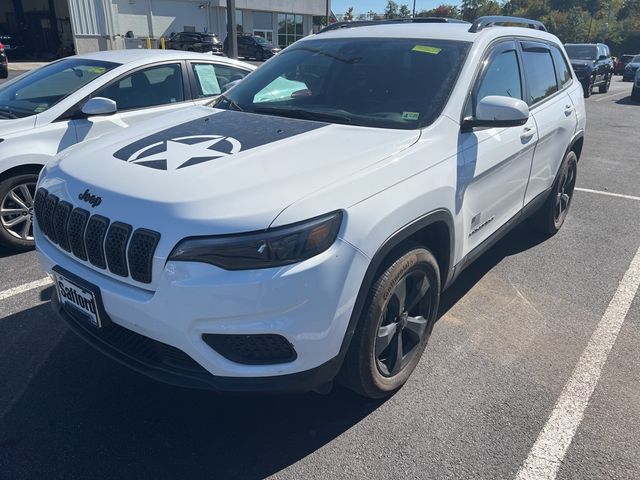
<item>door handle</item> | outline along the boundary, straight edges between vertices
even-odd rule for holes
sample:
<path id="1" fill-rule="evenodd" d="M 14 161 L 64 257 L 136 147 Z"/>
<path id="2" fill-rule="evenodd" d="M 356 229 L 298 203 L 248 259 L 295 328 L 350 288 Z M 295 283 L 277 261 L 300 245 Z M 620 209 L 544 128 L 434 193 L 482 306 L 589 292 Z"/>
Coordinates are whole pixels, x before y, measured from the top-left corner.
<path id="1" fill-rule="evenodd" d="M 575 108 L 571 105 L 565 105 L 565 109 L 564 112 L 566 116 L 570 116 L 574 109 Z"/>
<path id="2" fill-rule="evenodd" d="M 526 143 L 530 141 L 535 134 L 536 132 L 535 128 L 529 127 L 525 127 L 524 131 L 523 132 L 520 137 L 523 143 Z"/>

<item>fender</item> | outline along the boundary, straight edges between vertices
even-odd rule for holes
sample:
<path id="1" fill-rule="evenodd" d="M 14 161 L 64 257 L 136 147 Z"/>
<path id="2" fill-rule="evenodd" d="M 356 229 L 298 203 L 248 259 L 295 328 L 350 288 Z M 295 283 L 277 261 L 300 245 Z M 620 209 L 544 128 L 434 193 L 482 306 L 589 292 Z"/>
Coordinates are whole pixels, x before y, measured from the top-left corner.
<path id="1" fill-rule="evenodd" d="M 384 261 L 388 254 L 402 242 L 406 240 L 424 228 L 437 223 L 445 223 L 449 234 L 449 257 L 446 263 L 446 276 L 444 268 L 442 283 L 443 289 L 450 284 L 453 277 L 453 268 L 455 242 L 453 217 L 449 211 L 442 209 L 438 209 L 416 219 L 402 227 L 387 238 L 374 255 L 370 262 L 359 290 L 353 310 L 342 343 L 339 353 L 332 363 L 336 369 L 335 374 L 339 372 L 356 329 L 371 288 L 381 268 L 385 266 Z"/>

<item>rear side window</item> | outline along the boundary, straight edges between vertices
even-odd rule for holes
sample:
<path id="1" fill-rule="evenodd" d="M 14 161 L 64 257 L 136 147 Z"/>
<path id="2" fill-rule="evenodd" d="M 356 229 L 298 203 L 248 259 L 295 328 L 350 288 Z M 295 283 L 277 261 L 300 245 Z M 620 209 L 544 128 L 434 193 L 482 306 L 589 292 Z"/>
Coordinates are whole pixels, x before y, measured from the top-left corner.
<path id="1" fill-rule="evenodd" d="M 550 51 L 546 46 L 540 47 L 523 45 L 523 58 L 526 82 L 528 87 L 528 95 L 527 102 L 532 105 L 541 101 L 557 92 L 558 88 L 554 64 Z"/>
<path id="2" fill-rule="evenodd" d="M 571 73 L 564 56 L 558 47 L 552 45 L 551 48 L 552 56 L 553 56 L 561 85 L 566 85 L 571 79 Z"/>

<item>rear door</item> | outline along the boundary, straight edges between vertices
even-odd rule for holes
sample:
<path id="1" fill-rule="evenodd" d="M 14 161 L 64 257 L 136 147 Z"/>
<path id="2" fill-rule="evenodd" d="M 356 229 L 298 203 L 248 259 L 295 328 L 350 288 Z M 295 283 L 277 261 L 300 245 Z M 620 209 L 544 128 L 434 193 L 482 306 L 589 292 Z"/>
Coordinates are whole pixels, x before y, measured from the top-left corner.
<path id="1" fill-rule="evenodd" d="M 151 121 L 159 115 L 171 112 L 192 105 L 190 91 L 183 62 L 173 62 L 148 66 L 122 76 L 93 93 L 90 97 L 105 97 L 116 101 L 118 109 L 117 114 L 84 118 L 77 118 L 73 120 L 79 142 L 90 139 L 147 121 Z"/>
<path id="2" fill-rule="evenodd" d="M 572 83 L 571 74 L 564 56 L 557 46 L 537 41 L 520 41 L 526 82 L 527 101 L 539 135 L 532 166 L 530 178 L 525 197 L 525 204 L 547 191 L 552 185 L 570 142 L 576 131 L 577 123 L 576 109 L 568 93 L 568 88 Z"/>
<path id="3" fill-rule="evenodd" d="M 457 180 L 456 213 L 461 214 L 464 223 L 465 255 L 475 248 L 521 211 L 537 138 L 535 123 L 531 116 L 524 126 L 487 128 L 476 128 L 471 131 L 461 131 L 459 141 L 463 161 L 458 164 Z M 484 62 L 485 67 L 471 93 L 464 116 L 469 117 L 475 115 L 475 106 L 484 97 L 494 95 L 524 99 L 523 76 L 519 50 L 515 41 L 504 41 L 494 47 Z"/>

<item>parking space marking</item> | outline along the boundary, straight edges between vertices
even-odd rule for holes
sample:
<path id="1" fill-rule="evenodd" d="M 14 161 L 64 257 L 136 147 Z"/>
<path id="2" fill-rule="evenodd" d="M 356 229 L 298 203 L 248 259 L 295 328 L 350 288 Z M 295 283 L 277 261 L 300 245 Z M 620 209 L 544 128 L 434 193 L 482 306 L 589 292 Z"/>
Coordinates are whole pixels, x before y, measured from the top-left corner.
<path id="1" fill-rule="evenodd" d="M 536 441 L 523 465 L 518 472 L 515 480 L 555 480 L 559 468 L 581 422 L 586 408 L 600 376 L 604 365 L 618 335 L 640 285 L 640 249 L 639 247 L 603 316 L 591 337 L 578 362 L 570 378 L 563 389 L 550 417 Z"/>
<path id="2" fill-rule="evenodd" d="M 627 91 L 626 89 L 621 91 L 611 93 L 602 97 L 600 97 L 594 100 L 595 102 L 599 102 L 610 98 L 615 96 L 622 95 L 629 95 L 631 91 Z"/>
<path id="3" fill-rule="evenodd" d="M 595 190 L 591 189 L 575 187 L 575 190 L 578 191 L 597 194 L 615 197 L 628 199 L 633 200 L 640 201 L 640 197 L 623 194 L 613 193 L 611 192 Z"/>
<path id="4" fill-rule="evenodd" d="M 47 286 L 53 283 L 49 276 L 41 279 L 11 288 L 7 290 L 0 292 L 0 301 L 36 288 Z"/>

